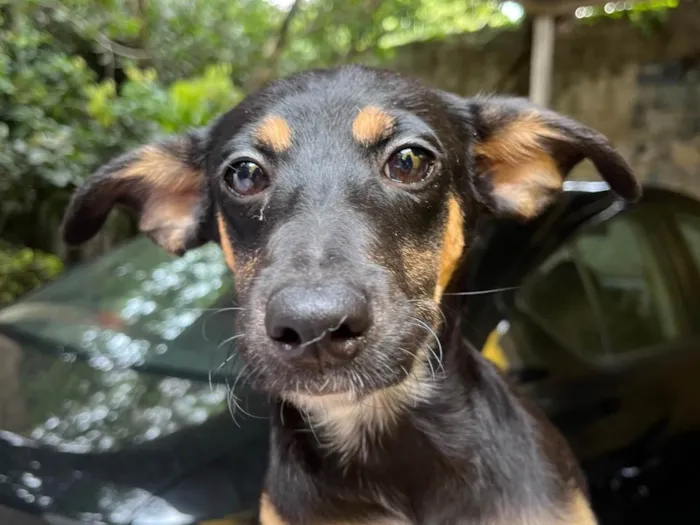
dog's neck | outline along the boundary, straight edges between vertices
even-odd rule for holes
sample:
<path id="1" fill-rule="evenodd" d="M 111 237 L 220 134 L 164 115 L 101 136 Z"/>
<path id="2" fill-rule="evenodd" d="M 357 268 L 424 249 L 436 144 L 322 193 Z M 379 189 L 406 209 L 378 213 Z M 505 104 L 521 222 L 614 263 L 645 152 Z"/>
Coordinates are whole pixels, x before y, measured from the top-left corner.
<path id="1" fill-rule="evenodd" d="M 296 395 L 289 400 L 303 413 L 310 428 L 324 449 L 339 455 L 341 462 L 346 463 L 354 459 L 365 460 L 373 443 L 386 434 L 390 434 L 401 418 L 414 409 L 430 403 L 440 387 L 439 382 L 445 377 L 442 366 L 438 372 L 428 360 L 433 356 L 421 355 L 407 378 L 399 384 L 377 391 L 358 399 L 348 394 L 337 394 L 319 397 Z"/>
<path id="2" fill-rule="evenodd" d="M 420 515 L 434 510 L 413 508 L 417 502 L 438 498 L 440 487 L 450 487 L 449 492 L 460 496 L 449 504 L 471 506 L 455 513 L 461 516 L 468 512 L 490 519 L 476 519 L 474 523 L 529 523 L 529 519 L 571 498 L 571 487 L 582 486 L 564 443 L 506 384 L 496 369 L 463 340 L 457 329 L 451 341 L 443 341 L 445 354 L 442 366 L 433 373 L 429 361 L 423 360 L 405 382 L 357 401 L 337 396 L 321 400 L 301 397 L 281 404 L 273 416 L 272 479 L 291 479 L 292 474 L 305 483 L 321 483 L 314 490 L 356 498 L 354 505 L 363 505 L 368 501 L 394 516 Z"/>

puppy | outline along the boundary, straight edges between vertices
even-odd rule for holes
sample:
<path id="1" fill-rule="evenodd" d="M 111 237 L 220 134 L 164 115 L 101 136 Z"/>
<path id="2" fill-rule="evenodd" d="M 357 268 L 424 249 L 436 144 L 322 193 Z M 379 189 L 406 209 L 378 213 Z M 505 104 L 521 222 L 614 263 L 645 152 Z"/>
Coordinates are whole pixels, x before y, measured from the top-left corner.
<path id="1" fill-rule="evenodd" d="M 627 163 L 601 134 L 561 115 L 515 98 L 461 98 L 387 71 L 355 66 L 324 70 L 312 70 L 269 84 L 204 129 L 144 146 L 117 158 L 98 170 L 74 195 L 62 224 L 65 241 L 81 244 L 97 233 L 113 206 L 122 204 L 137 214 L 141 230 L 174 255 L 209 242 L 219 243 L 235 279 L 241 310 L 236 320 L 237 350 L 251 374 L 252 384 L 275 397 L 268 477 L 259 510 L 263 525 L 409 525 L 511 525 L 568 523 L 595 524 L 582 476 L 564 440 L 528 401 L 522 399 L 461 335 L 460 296 L 460 278 L 478 218 L 493 213 L 527 220 L 536 216 L 558 195 L 565 175 L 584 158 L 590 159 L 615 193 L 627 200 L 637 200 L 640 190 Z"/>

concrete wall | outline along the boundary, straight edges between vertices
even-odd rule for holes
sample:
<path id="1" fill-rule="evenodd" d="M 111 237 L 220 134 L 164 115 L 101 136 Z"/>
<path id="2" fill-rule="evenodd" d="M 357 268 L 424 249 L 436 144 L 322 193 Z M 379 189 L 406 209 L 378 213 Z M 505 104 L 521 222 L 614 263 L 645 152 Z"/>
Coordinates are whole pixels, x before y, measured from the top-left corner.
<path id="1" fill-rule="evenodd" d="M 622 20 L 603 20 L 592 24 L 570 21 L 558 25 L 552 107 L 581 121 L 608 135 L 631 163 L 642 180 L 665 184 L 700 197 L 700 1 L 688 0 L 670 12 L 666 23 L 652 30 L 645 30 Z M 393 69 L 417 76 L 436 86 L 465 95 L 491 91 L 527 95 L 529 63 L 529 38 L 526 27 L 516 29 L 460 36 L 441 41 L 416 43 L 400 48 L 389 65 Z M 572 173 L 572 178 L 597 178 L 591 166 L 587 162 Z"/>

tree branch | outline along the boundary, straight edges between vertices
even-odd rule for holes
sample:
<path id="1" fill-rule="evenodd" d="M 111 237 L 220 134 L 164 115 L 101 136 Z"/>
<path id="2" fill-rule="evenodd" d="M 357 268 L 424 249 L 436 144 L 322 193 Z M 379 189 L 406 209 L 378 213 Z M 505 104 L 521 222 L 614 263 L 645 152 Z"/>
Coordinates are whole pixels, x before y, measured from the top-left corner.
<path id="1" fill-rule="evenodd" d="M 265 54 L 265 59 L 272 60 L 275 64 L 285 47 L 288 37 L 290 25 L 297 13 L 301 4 L 302 0 L 295 0 L 292 6 L 288 12 L 280 28 L 276 42 Z"/>
<path id="2" fill-rule="evenodd" d="M 110 39 L 105 35 L 99 32 L 96 38 L 100 45 L 111 53 L 115 55 L 127 58 L 139 60 L 149 59 L 150 55 L 145 51 L 141 49 L 125 46 Z"/>
<path id="3" fill-rule="evenodd" d="M 293 4 L 283 20 L 276 38 L 269 40 L 263 51 L 263 57 L 264 63 L 250 75 L 249 80 L 246 84 L 247 90 L 252 90 L 257 88 L 264 84 L 275 76 L 277 65 L 280 57 L 287 43 L 290 27 L 293 20 L 297 14 L 303 0 L 295 0 Z"/>

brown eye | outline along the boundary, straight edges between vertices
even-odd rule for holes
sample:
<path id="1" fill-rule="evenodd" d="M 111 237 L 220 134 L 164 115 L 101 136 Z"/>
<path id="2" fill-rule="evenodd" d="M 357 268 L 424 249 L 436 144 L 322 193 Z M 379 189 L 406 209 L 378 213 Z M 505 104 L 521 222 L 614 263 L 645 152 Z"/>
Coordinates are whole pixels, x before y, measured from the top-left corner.
<path id="1" fill-rule="evenodd" d="M 236 193 L 241 196 L 252 196 L 266 189 L 269 183 L 269 179 L 261 167 L 255 163 L 250 161 L 240 161 L 230 165 L 224 174 L 224 182 Z"/>
<path id="2" fill-rule="evenodd" d="M 433 155 L 427 151 L 419 148 L 406 148 L 396 152 L 390 157 L 385 166 L 385 175 L 392 180 L 404 184 L 414 184 L 422 181 L 428 177 L 432 172 L 435 165 L 435 159 Z"/>

